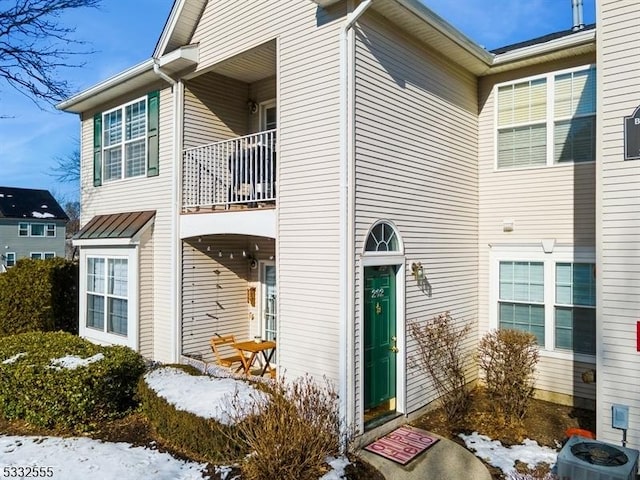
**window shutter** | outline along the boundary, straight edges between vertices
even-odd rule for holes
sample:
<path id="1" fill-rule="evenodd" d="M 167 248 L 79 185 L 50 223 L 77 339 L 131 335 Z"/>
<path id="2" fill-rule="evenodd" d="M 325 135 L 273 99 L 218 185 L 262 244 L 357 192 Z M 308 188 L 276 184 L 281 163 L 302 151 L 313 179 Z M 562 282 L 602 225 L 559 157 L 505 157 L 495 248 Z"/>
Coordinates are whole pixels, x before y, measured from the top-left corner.
<path id="1" fill-rule="evenodd" d="M 148 94 L 147 123 L 147 176 L 155 176 L 159 175 L 159 91 L 155 91 Z"/>
<path id="2" fill-rule="evenodd" d="M 93 120 L 94 134 L 93 167 L 93 186 L 100 186 L 102 182 L 102 114 L 100 113 L 95 114 Z"/>

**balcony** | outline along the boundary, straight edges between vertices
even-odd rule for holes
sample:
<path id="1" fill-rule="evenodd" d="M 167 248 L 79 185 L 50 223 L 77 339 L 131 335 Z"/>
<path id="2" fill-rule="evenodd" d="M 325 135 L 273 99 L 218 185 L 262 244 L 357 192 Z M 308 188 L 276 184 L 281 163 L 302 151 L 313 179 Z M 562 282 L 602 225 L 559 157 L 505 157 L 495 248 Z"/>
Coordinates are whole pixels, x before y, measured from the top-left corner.
<path id="1" fill-rule="evenodd" d="M 276 194 L 276 158 L 275 149 L 277 128 L 257 133 L 187 149 L 183 153 L 183 190 L 182 209 L 183 213 L 206 211 L 248 209 L 275 206 Z"/>

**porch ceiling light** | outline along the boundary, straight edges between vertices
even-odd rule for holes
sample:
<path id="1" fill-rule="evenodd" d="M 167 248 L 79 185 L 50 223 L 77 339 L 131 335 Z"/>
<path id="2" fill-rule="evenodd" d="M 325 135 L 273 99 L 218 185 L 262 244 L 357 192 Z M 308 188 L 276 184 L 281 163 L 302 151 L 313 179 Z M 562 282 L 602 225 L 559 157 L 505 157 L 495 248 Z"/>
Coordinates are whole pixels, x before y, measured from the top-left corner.
<path id="1" fill-rule="evenodd" d="M 421 282 L 424 278 L 424 269 L 421 263 L 422 262 L 413 262 L 411 266 L 411 270 L 414 277 L 416 281 Z"/>
<path id="2" fill-rule="evenodd" d="M 252 99 L 248 99 L 247 102 L 247 106 L 250 114 L 254 114 L 257 112 L 258 108 L 258 104 Z"/>

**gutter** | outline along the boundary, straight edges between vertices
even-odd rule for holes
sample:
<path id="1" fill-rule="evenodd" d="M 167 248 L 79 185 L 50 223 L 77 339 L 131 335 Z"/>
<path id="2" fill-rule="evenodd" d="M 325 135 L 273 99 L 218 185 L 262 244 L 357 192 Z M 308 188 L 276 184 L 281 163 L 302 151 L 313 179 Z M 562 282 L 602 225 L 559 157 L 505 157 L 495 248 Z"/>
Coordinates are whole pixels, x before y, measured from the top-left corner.
<path id="1" fill-rule="evenodd" d="M 340 42 L 340 240 L 340 264 L 342 268 L 340 272 L 339 345 L 339 382 L 338 389 L 340 409 L 345 427 L 351 424 L 353 417 L 354 390 L 353 386 L 354 376 L 354 357 L 353 353 L 354 339 L 354 296 L 352 290 L 353 285 L 355 256 L 353 251 L 354 183 L 354 106 L 355 100 L 354 83 L 354 34 L 352 27 L 371 5 L 373 0 L 364 0 L 347 17 L 341 29 Z"/>
<path id="2" fill-rule="evenodd" d="M 174 328 L 171 328 L 171 347 L 170 356 L 172 362 L 179 363 L 181 352 L 180 338 L 181 326 L 181 318 L 179 304 L 179 283 L 177 279 L 181 268 L 180 257 L 177 253 L 180 246 L 178 191 L 180 187 L 179 182 L 182 177 L 181 170 L 182 134 L 183 94 L 184 90 L 182 80 L 175 80 L 161 70 L 158 58 L 153 58 L 153 71 L 161 78 L 172 86 L 173 116 L 173 137 L 172 141 L 173 149 L 172 155 L 173 161 L 173 166 L 171 190 L 171 236 L 171 244 L 170 263 L 171 267 L 170 284 L 170 304 L 169 319 L 176 322 Z"/>

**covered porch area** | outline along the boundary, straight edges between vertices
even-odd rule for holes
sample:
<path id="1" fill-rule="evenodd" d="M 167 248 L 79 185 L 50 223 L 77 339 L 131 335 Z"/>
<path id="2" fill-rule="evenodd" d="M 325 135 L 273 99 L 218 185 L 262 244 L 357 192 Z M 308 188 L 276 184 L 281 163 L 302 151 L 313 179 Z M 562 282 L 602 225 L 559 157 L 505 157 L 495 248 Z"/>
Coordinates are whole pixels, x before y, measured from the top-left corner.
<path id="1" fill-rule="evenodd" d="M 183 356 L 202 361 L 208 364 L 216 363 L 216 358 L 212 349 L 211 340 L 232 335 L 237 343 L 258 340 L 277 342 L 277 295 L 275 249 L 275 238 L 246 234 L 209 234 L 183 238 L 182 251 L 181 351 Z M 231 345 L 222 346 L 224 357 L 235 353 Z M 257 354 L 255 367 L 262 366 L 264 356 Z M 277 364 L 277 354 L 270 358 L 272 368 Z M 237 365 L 232 365 L 231 371 L 236 370 Z"/>

